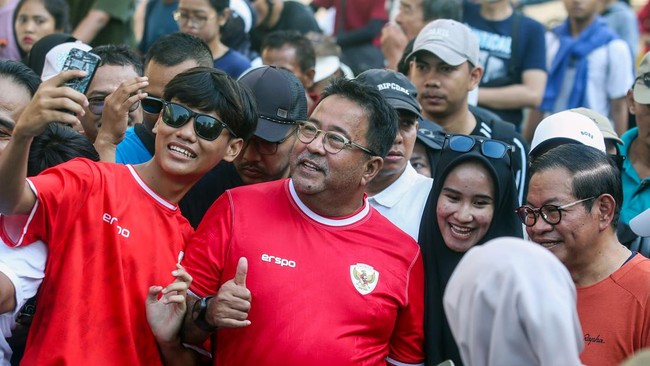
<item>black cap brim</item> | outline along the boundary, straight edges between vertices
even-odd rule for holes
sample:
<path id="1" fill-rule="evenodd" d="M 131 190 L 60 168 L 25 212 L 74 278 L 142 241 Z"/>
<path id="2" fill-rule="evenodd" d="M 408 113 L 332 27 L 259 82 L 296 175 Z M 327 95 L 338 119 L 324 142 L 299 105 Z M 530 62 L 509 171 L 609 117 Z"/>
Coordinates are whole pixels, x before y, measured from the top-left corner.
<path id="1" fill-rule="evenodd" d="M 258 121 L 257 127 L 254 133 L 254 135 L 264 140 L 271 142 L 277 142 L 281 140 L 286 137 L 290 130 L 297 128 L 297 123 L 288 121 L 285 123 L 276 122 L 260 117 Z"/>
<path id="2" fill-rule="evenodd" d="M 386 99 L 391 106 L 398 111 L 403 110 L 407 111 L 414 114 L 420 119 L 422 119 L 419 108 L 418 108 L 407 102 L 400 99 L 392 98 L 386 98 Z"/>

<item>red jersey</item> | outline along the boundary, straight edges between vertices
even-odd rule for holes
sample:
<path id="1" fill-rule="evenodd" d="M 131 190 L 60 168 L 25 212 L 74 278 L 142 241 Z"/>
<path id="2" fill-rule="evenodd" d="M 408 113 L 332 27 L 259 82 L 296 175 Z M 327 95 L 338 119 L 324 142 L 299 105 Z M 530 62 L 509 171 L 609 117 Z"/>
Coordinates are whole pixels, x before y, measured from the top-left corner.
<path id="1" fill-rule="evenodd" d="M 329 8 L 333 7 L 337 9 L 337 13 L 334 28 L 336 34 L 342 26 L 346 33 L 365 27 L 372 19 L 388 21 L 388 12 L 386 8 L 385 1 L 379 0 L 346 0 L 345 24 L 340 26 L 341 17 L 338 12 L 341 7 L 342 0 L 312 0 L 315 6 Z M 379 48 L 381 32 L 373 40 L 373 44 Z"/>
<path id="2" fill-rule="evenodd" d="M 108 163 L 96 163 L 83 159 L 76 159 L 47 170 L 37 177 L 29 178 L 28 182 L 38 198 L 26 226 L 26 232 L 15 244 L 27 245 L 38 238 L 47 244 L 49 252 L 44 279 L 39 291 L 38 305 L 27 343 L 22 365 L 156 365 L 161 364 L 156 342 L 146 320 L 145 301 L 150 285 L 166 285 L 174 279 L 171 273 L 185 244 L 192 234 L 192 229 L 177 207 L 156 194 L 140 179 L 132 167 Z"/>
<path id="3" fill-rule="evenodd" d="M 231 189 L 218 199 L 207 213 L 187 249 L 183 264 L 193 278 L 191 290 L 200 297 L 215 293 L 223 283 L 233 278 L 240 256 L 248 259 L 247 286 L 252 294 L 252 307 L 249 313 L 250 327 L 218 330 L 214 365 L 378 365 L 393 360 L 405 365 L 423 363 L 423 336 L 424 280 L 422 259 L 416 242 L 373 209 L 365 200 L 362 209 L 349 217 L 339 218 L 322 217 L 308 209 L 298 198 L 289 179 Z"/>
<path id="4" fill-rule="evenodd" d="M 610 276 L 594 285 L 577 289 L 577 298 L 578 312 L 584 336 L 585 347 L 580 356 L 581 361 L 588 366 L 596 365 L 600 366 L 619 365 L 629 356 L 637 351 L 650 346 L 650 260 L 637 253 L 635 256 Z"/>

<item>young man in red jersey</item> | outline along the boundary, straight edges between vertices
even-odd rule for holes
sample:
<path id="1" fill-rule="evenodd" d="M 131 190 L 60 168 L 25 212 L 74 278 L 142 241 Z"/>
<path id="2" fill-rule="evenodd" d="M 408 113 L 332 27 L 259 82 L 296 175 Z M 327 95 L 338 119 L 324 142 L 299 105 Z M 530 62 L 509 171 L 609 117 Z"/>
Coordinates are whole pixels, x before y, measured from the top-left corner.
<path id="1" fill-rule="evenodd" d="M 227 190 L 210 208 L 187 249 L 183 264 L 193 280 L 184 318 L 178 317 L 184 311 L 175 304 L 166 311 L 160 306 L 148 306 L 148 315 L 167 364 L 191 365 L 192 352 L 181 347 L 181 335 L 175 333 L 183 321 L 182 337 L 185 342 L 199 344 L 218 329 L 213 359 L 214 365 L 336 365 L 383 364 L 414 365 L 423 363 L 424 276 L 420 251 L 416 242 L 370 206 L 364 192 L 381 167 L 397 133 L 397 115 L 376 88 L 358 82 L 340 79 L 330 86 L 308 120 L 299 124 L 297 141 L 291 155 L 291 178 Z"/>
<path id="2" fill-rule="evenodd" d="M 11 140 L 0 158 L 0 211 L 4 214 L 25 214 L 29 216 L 21 236 L 15 241 L 3 235 L 4 240 L 15 245 L 28 245 L 37 240 L 47 243 L 49 256 L 39 294 L 39 301 L 22 363 L 26 365 L 70 364 L 115 365 L 157 365 L 161 363 L 155 338 L 148 328 L 143 305 L 150 285 L 171 282 L 169 272 L 178 261 L 193 230 L 177 209 L 177 202 L 201 176 L 223 159 L 232 161 L 255 128 L 257 118 L 250 94 L 224 73 L 210 68 L 194 68 L 176 76 L 165 88 L 165 105 L 156 126 L 156 153 L 150 161 L 136 166 L 93 162 L 79 158 L 26 179 L 27 158 L 30 142 L 51 120 L 78 125 L 78 117 L 62 110 L 80 114 L 88 103 L 84 95 L 62 85 L 68 80 L 83 75 L 81 71 L 66 71 L 43 83 L 16 123 Z M 127 102 L 132 103 L 142 95 L 135 94 Z"/>

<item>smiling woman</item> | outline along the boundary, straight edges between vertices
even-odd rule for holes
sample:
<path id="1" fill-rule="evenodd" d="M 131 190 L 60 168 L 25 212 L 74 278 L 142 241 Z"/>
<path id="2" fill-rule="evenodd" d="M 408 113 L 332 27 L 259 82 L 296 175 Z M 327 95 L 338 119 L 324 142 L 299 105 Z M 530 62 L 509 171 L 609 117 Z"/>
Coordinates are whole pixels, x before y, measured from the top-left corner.
<path id="1" fill-rule="evenodd" d="M 447 359 L 452 359 L 456 365 L 462 365 L 459 352 L 453 338 L 443 311 L 442 302 L 443 292 L 454 269 L 466 251 L 491 239 L 505 236 L 522 237 L 522 227 L 514 211 L 517 205 L 516 189 L 510 164 L 510 155 L 508 145 L 499 141 L 464 135 L 449 135 L 445 140 L 436 170 L 433 188 L 425 206 L 420 228 L 419 241 L 423 255 L 426 277 L 425 332 L 427 336 L 426 347 L 428 358 L 434 365 Z"/>
<path id="2" fill-rule="evenodd" d="M 21 0 L 16 7 L 14 14 L 14 32 L 20 51 L 22 59 L 28 54 L 34 44 L 40 39 L 45 36 L 53 33 L 66 32 L 70 32 L 69 17 L 69 8 L 66 0 Z"/>

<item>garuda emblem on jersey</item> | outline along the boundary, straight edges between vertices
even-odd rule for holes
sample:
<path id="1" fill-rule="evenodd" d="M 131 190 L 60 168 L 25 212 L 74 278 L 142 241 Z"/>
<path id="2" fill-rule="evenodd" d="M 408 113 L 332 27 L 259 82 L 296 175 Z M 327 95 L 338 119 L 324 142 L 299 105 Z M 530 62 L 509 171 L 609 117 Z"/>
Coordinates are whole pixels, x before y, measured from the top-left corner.
<path id="1" fill-rule="evenodd" d="M 374 290 L 378 282 L 379 274 L 373 267 L 362 263 L 358 263 L 350 266 L 350 274 L 352 282 L 357 291 L 363 295 L 368 294 Z"/>

